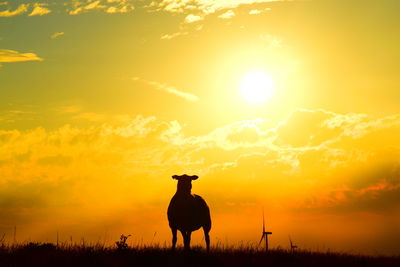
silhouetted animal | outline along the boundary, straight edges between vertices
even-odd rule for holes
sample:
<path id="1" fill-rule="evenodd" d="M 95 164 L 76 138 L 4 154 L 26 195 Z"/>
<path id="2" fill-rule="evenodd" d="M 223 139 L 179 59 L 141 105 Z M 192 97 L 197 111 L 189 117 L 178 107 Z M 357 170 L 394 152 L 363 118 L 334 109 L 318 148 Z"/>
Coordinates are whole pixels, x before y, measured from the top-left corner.
<path id="1" fill-rule="evenodd" d="M 185 174 L 180 176 L 176 175 L 172 176 L 172 178 L 178 180 L 177 191 L 171 200 L 167 211 L 169 223 L 172 233 L 172 249 L 175 249 L 177 238 L 177 229 L 181 232 L 184 242 L 184 249 L 190 249 L 191 232 L 197 230 L 202 227 L 204 232 L 207 249 L 208 252 L 210 244 L 209 232 L 211 229 L 211 220 L 209 208 L 204 199 L 197 195 L 192 195 L 191 190 L 192 186 L 191 181 L 198 179 L 198 175 L 190 176 Z"/>

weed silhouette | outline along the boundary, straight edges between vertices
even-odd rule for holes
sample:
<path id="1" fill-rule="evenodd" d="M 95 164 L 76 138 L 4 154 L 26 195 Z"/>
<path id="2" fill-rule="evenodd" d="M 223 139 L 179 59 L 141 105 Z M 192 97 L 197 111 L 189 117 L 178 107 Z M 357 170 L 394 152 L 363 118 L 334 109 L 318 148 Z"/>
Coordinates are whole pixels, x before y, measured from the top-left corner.
<path id="1" fill-rule="evenodd" d="M 124 236 L 126 235 L 122 234 L 121 233 L 120 240 L 115 242 L 117 246 L 117 249 L 120 250 L 126 250 L 128 248 L 128 244 L 126 242 L 127 240 L 131 235 Z"/>

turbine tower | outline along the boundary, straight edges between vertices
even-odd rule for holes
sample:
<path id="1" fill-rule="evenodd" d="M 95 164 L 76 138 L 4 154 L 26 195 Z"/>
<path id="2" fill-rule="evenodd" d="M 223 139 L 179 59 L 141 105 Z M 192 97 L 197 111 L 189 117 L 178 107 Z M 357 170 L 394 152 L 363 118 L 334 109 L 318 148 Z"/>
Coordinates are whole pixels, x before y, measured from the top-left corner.
<path id="1" fill-rule="evenodd" d="M 290 247 L 292 252 L 296 251 L 294 250 L 298 248 L 297 245 L 294 245 L 289 235 Z"/>
<path id="2" fill-rule="evenodd" d="M 263 229 L 261 239 L 259 243 L 259 246 L 262 242 L 264 238 L 265 240 L 265 250 L 268 251 L 268 235 L 271 235 L 272 233 L 273 232 L 269 232 L 265 231 L 265 224 L 264 213 L 264 209 L 263 212 Z"/>

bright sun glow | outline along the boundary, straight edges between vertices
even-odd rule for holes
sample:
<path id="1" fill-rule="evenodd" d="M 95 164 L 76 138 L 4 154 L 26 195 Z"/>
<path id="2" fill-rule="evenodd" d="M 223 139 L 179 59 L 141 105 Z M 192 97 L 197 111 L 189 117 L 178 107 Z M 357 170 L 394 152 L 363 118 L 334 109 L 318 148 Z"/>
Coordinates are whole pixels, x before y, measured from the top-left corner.
<path id="1" fill-rule="evenodd" d="M 253 71 L 247 73 L 242 77 L 240 87 L 240 93 L 243 98 L 252 103 L 262 103 L 266 101 L 271 98 L 275 85 L 273 79 L 269 75 L 262 71 Z"/>

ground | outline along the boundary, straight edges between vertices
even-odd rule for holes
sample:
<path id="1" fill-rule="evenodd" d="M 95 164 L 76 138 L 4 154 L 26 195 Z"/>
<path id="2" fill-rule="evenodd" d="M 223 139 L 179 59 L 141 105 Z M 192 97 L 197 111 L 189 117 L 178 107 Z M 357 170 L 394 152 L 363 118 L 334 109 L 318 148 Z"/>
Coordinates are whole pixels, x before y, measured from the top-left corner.
<path id="1" fill-rule="evenodd" d="M 400 256 L 376 256 L 354 255 L 330 252 L 322 252 L 300 251 L 293 252 L 285 250 L 271 250 L 267 253 L 258 249 L 248 247 L 236 248 L 213 248 L 208 254 L 203 248 L 195 248 L 190 251 L 179 249 L 172 251 L 168 248 L 154 247 L 148 247 L 120 249 L 105 247 L 100 245 L 88 246 L 58 246 L 50 244 L 29 243 L 24 245 L 0 247 L 0 266 L 123 266 L 205 266 L 209 267 L 216 266 L 227 266 L 231 267 L 240 266 L 336 266 L 344 267 L 349 266 L 400 266 Z"/>

